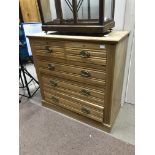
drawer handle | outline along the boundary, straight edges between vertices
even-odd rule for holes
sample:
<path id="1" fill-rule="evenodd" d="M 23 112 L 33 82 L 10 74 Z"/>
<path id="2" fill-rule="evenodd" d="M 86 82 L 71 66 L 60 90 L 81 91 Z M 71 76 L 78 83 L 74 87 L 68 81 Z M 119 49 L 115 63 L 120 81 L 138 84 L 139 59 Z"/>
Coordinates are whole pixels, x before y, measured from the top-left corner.
<path id="1" fill-rule="evenodd" d="M 84 107 L 83 108 L 82 106 L 81 111 L 86 114 L 90 114 L 91 113 L 90 110 Z"/>
<path id="2" fill-rule="evenodd" d="M 88 90 L 84 89 L 82 89 L 81 92 L 81 94 L 86 96 L 90 96 L 91 94 Z"/>
<path id="3" fill-rule="evenodd" d="M 59 101 L 59 99 L 57 97 L 53 96 L 51 98 L 53 102 L 58 103 Z"/>
<path id="4" fill-rule="evenodd" d="M 85 70 L 81 70 L 80 75 L 84 77 L 91 77 L 91 73 Z"/>
<path id="5" fill-rule="evenodd" d="M 52 53 L 53 52 L 52 48 L 48 47 L 46 47 L 47 53 Z"/>
<path id="6" fill-rule="evenodd" d="M 56 86 L 58 85 L 56 81 L 50 81 L 51 86 L 57 87 Z"/>
<path id="7" fill-rule="evenodd" d="M 50 70 L 54 70 L 55 69 L 55 65 L 53 64 L 48 64 L 48 69 Z"/>
<path id="8" fill-rule="evenodd" d="M 90 57 L 90 53 L 87 51 L 81 51 L 80 54 L 81 58 L 89 58 Z"/>

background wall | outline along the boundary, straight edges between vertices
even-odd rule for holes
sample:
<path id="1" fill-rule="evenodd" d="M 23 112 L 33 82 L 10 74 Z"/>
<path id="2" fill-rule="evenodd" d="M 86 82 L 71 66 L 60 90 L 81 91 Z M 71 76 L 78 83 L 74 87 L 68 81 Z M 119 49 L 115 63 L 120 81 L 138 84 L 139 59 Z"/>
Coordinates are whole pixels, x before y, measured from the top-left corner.
<path id="1" fill-rule="evenodd" d="M 122 96 L 122 104 L 126 103 L 125 102 L 133 104 L 135 104 L 135 64 L 134 60 L 135 56 L 135 41 L 134 37 L 135 23 L 135 0 L 116 0 L 115 5 L 115 21 L 116 23 L 115 30 L 125 30 L 130 31 L 130 34 L 128 44 L 127 52 L 126 63 L 125 72 L 123 89 Z"/>

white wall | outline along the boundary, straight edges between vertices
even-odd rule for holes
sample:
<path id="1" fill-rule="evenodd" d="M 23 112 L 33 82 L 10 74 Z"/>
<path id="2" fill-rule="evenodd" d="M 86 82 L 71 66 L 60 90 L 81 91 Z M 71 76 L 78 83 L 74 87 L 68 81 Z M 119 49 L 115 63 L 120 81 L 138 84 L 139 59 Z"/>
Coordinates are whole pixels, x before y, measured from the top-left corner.
<path id="1" fill-rule="evenodd" d="M 135 51 L 135 47 L 134 49 L 135 43 L 134 37 L 135 21 L 135 0 L 116 0 L 115 3 L 115 30 L 125 30 L 130 31 L 130 35 L 129 38 L 127 51 L 126 62 L 125 72 L 123 88 L 122 97 L 122 106 L 125 102 L 134 104 L 135 102 L 135 78 L 134 80 L 135 72 L 134 57 Z"/>
<path id="2" fill-rule="evenodd" d="M 135 50 L 134 46 L 135 46 L 134 34 L 135 28 L 135 0 L 126 0 L 125 18 L 124 23 L 124 28 L 122 29 L 130 31 L 130 34 L 129 39 L 127 52 L 126 63 L 125 73 L 124 82 L 122 98 L 122 103 L 126 102 L 134 104 L 135 97 L 134 92 L 134 73 L 135 71 L 134 64 L 131 63 L 134 63 L 134 58 Z"/>
<path id="3" fill-rule="evenodd" d="M 114 30 L 123 30 L 124 26 L 125 18 L 125 12 L 126 4 L 126 0 L 115 0 L 115 17 L 114 15 L 115 26 Z"/>

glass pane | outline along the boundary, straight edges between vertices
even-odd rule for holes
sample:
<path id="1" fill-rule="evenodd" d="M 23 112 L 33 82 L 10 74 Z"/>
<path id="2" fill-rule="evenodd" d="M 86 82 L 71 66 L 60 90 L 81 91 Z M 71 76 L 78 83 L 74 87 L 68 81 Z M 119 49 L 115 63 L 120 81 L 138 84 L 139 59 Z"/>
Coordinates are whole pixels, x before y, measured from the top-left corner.
<path id="1" fill-rule="evenodd" d="M 45 22 L 51 22 L 56 20 L 57 18 L 55 6 L 55 0 L 40 0 L 41 4 L 41 8 L 43 13 L 43 17 Z"/>
<path id="2" fill-rule="evenodd" d="M 78 22 L 84 22 L 88 23 L 87 22 L 91 23 L 98 22 L 99 20 L 99 0 L 77 0 L 77 10 L 78 18 Z"/>
<path id="3" fill-rule="evenodd" d="M 112 19 L 112 10 L 113 0 L 105 0 L 104 14 L 104 21 L 109 21 L 107 20 Z"/>
<path id="4" fill-rule="evenodd" d="M 74 22 L 73 14 L 72 1 L 73 0 L 68 0 L 64 1 L 66 0 L 61 0 L 61 4 L 63 17 L 64 22 L 69 23 L 67 24 L 72 23 Z"/>

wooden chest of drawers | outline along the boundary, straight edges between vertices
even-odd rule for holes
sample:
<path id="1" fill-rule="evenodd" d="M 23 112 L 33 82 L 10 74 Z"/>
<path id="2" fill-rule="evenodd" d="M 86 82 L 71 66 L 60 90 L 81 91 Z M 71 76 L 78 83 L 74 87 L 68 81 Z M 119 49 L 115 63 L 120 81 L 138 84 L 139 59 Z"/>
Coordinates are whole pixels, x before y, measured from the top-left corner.
<path id="1" fill-rule="evenodd" d="M 37 34 L 29 37 L 36 69 L 40 85 L 42 98 L 42 105 L 48 107 L 72 117 L 79 120 L 91 125 L 109 132 L 119 111 L 121 103 L 121 98 L 124 72 L 125 64 L 126 52 L 128 37 L 128 32 L 122 31 L 124 32 L 119 31 L 117 32 L 111 32 L 107 37 L 80 36 L 58 35 L 53 33 L 47 35 L 43 33 Z"/>

